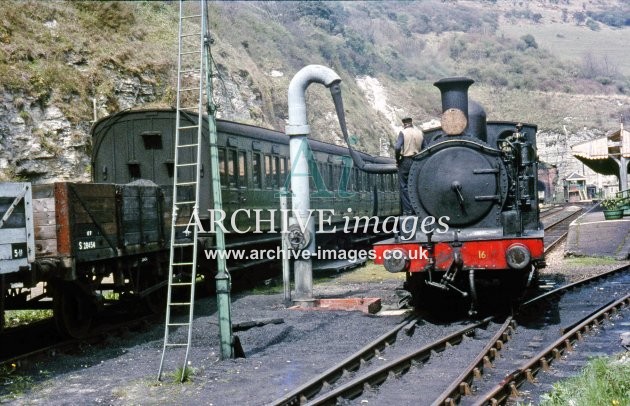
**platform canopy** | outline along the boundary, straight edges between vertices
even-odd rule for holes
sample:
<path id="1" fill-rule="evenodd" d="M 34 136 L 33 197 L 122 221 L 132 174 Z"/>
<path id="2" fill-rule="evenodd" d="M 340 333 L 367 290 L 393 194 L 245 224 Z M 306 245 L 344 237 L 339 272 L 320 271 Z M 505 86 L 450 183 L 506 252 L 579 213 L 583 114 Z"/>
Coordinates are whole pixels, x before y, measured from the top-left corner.
<path id="1" fill-rule="evenodd" d="M 622 127 L 608 136 L 577 144 L 571 147 L 572 154 L 587 166 L 596 172 L 605 175 L 614 175 L 619 177 L 622 189 L 628 189 L 627 181 L 628 163 L 630 160 L 630 133 Z"/>

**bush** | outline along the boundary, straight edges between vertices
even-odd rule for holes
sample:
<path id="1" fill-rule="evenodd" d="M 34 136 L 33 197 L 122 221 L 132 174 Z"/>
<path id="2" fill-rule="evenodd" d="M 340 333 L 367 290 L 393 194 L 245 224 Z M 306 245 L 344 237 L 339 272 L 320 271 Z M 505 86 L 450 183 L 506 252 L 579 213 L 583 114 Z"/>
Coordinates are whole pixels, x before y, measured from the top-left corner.
<path id="1" fill-rule="evenodd" d="M 608 10 L 600 12 L 588 12 L 587 15 L 594 20 L 600 22 L 604 24 L 612 27 L 619 28 L 630 25 L 630 8 L 625 9 L 619 8 Z"/>
<path id="2" fill-rule="evenodd" d="M 603 200 L 601 203 L 602 208 L 605 210 L 617 210 L 621 208 L 621 200 L 617 198 L 610 198 Z"/>
<path id="3" fill-rule="evenodd" d="M 527 48 L 532 48 L 537 49 L 538 47 L 538 45 L 533 35 L 529 34 L 528 34 L 520 38 L 525 43 Z"/>
<path id="4" fill-rule="evenodd" d="M 630 390 L 630 382 L 627 378 L 630 373 L 630 363 L 627 355 L 622 355 L 618 360 L 607 358 L 597 358 L 590 361 L 581 374 L 573 378 L 555 384 L 552 392 L 542 397 L 541 405 L 547 406 L 564 405 L 580 406 L 585 405 L 611 405 L 615 406 L 627 405 L 628 394 Z"/>

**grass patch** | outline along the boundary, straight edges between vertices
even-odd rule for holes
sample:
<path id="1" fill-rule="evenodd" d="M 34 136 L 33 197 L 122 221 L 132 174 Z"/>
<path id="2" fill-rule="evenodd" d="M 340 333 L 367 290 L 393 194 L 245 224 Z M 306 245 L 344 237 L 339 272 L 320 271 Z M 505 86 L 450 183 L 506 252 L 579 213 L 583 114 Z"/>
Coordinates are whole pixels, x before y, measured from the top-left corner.
<path id="1" fill-rule="evenodd" d="M 509 37 L 515 39 L 527 34 L 534 34 L 537 42 L 543 47 L 548 49 L 561 58 L 578 62 L 582 62 L 585 55 L 593 55 L 599 58 L 608 58 L 610 62 L 615 64 L 622 74 L 626 75 L 630 74 L 630 57 L 627 53 L 618 51 L 626 46 L 628 33 L 627 29 L 615 29 L 608 27 L 603 27 L 598 31 L 594 31 L 585 26 L 579 26 L 574 24 L 558 23 L 548 23 L 546 24 L 502 24 L 499 29 Z"/>
<path id="2" fill-rule="evenodd" d="M 175 370 L 175 371 L 171 373 L 172 382 L 175 383 L 184 383 L 189 381 L 194 372 L 193 368 L 189 367 L 185 367 L 185 368 L 180 367 Z"/>
<path id="3" fill-rule="evenodd" d="M 263 285 L 258 285 L 254 287 L 250 290 L 251 294 L 260 295 L 269 295 L 281 293 L 284 291 L 283 283 L 281 278 L 273 278 L 263 281 Z M 293 273 L 292 275 L 291 281 L 293 284 Z"/>
<path id="4" fill-rule="evenodd" d="M 31 389 L 34 383 L 32 377 L 20 374 L 17 370 L 17 364 L 12 364 L 10 365 L 6 365 L 0 366 L 0 385 L 3 389 L 3 393 L 0 396 L 0 403 L 8 402 L 8 401 L 16 399 L 25 392 L 30 389 Z"/>
<path id="5" fill-rule="evenodd" d="M 546 406 L 567 405 L 579 406 L 596 405 L 610 405 L 615 406 L 628 405 L 630 397 L 630 359 L 627 353 L 616 357 L 606 358 L 595 358 L 588 363 L 579 376 L 554 384 L 553 392 L 544 395 L 541 404 Z"/>
<path id="6" fill-rule="evenodd" d="M 565 260 L 567 264 L 580 267 L 585 266 L 610 265 L 618 263 L 615 259 L 606 257 L 573 257 L 567 258 Z"/>
<path id="7" fill-rule="evenodd" d="M 120 299 L 120 295 L 118 292 L 110 291 L 106 291 L 102 293 L 103 298 L 106 300 L 111 300 L 111 301 Z"/>
<path id="8" fill-rule="evenodd" d="M 356 268 L 352 271 L 341 274 L 335 279 L 339 283 L 349 283 L 372 282 L 380 282 L 386 280 L 396 280 L 405 281 L 405 272 L 395 273 L 391 273 L 385 270 L 385 268 L 381 265 L 377 265 L 370 261 L 364 266 Z"/>
<path id="9" fill-rule="evenodd" d="M 14 327 L 21 325 L 25 325 L 53 317 L 53 311 L 49 309 L 39 309 L 37 310 L 9 310 L 5 311 L 5 325 L 7 328 Z"/>

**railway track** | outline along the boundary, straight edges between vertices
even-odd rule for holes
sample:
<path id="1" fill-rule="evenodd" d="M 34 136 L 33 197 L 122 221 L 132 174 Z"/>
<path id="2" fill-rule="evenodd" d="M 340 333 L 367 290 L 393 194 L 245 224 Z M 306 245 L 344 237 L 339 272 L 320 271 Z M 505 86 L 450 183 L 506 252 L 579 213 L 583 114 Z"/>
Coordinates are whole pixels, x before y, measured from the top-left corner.
<path id="1" fill-rule="evenodd" d="M 128 316 L 122 318 L 118 313 L 112 312 L 112 314 L 105 315 L 100 318 L 98 327 L 94 328 L 86 337 L 79 339 L 65 339 L 53 333 L 54 329 L 52 320 L 47 320 L 13 329 L 8 329 L 3 336 L 11 345 L 3 346 L 0 350 L 0 367 L 7 366 L 14 364 L 18 366 L 22 363 L 41 357 L 61 352 L 72 351 L 86 344 L 94 344 L 104 341 L 107 337 L 126 331 L 139 329 L 159 322 L 163 317 L 162 315 L 152 314 L 135 317 Z"/>
<path id="2" fill-rule="evenodd" d="M 572 221 L 574 220 L 582 214 L 583 210 L 582 208 L 578 208 L 568 211 L 563 208 L 559 209 L 547 214 L 546 216 L 541 216 L 541 222 L 543 222 L 545 231 L 544 244 L 546 253 L 550 251 L 567 236 L 569 227 Z"/>
<path id="3" fill-rule="evenodd" d="M 518 388 L 526 382 L 534 383 L 536 375 L 540 372 L 549 370 L 551 364 L 562 359 L 563 355 L 574 350 L 574 346 L 578 341 L 582 341 L 585 335 L 602 324 L 616 312 L 626 309 L 630 306 L 630 292 L 623 297 L 599 308 L 564 334 L 512 371 L 499 383 L 486 393 L 482 394 L 475 404 L 480 405 L 494 405 L 504 403 L 509 397 L 519 397 Z"/>
<path id="4" fill-rule="evenodd" d="M 535 354 L 529 354 L 526 361 L 522 361 L 523 352 L 517 351 L 516 357 L 510 357 L 503 354 L 503 364 L 518 363 L 520 366 L 502 375 L 494 371 L 493 376 L 494 385 L 484 384 L 491 387 L 482 395 L 470 400 L 476 404 L 502 404 L 510 396 L 518 396 L 517 388 L 525 382 L 533 382 L 535 374 L 542 370 L 547 370 L 553 360 L 557 360 L 564 352 L 570 351 L 576 339 L 582 339 L 585 331 L 595 322 L 599 322 L 615 309 L 620 309 L 630 305 L 630 289 L 626 288 L 624 298 L 615 300 L 611 303 L 607 301 L 601 306 L 595 306 L 586 315 L 572 316 L 566 318 L 577 320 L 559 329 L 561 336 L 554 334 L 557 330 L 552 331 L 550 337 L 550 344 Z M 540 321 L 541 308 L 546 304 L 557 301 L 563 296 L 574 291 L 587 288 L 591 284 L 609 280 L 613 278 L 622 278 L 630 282 L 630 266 L 624 266 L 603 274 L 558 288 L 529 300 L 522 305 L 520 313 L 516 318 L 525 327 Z M 471 363 L 456 381 L 433 402 L 434 405 L 452 405 L 460 402 L 464 397 L 473 395 L 476 380 L 478 389 L 484 386 L 478 382 L 482 381 L 484 368 L 495 367 L 489 359 L 483 358 L 484 362 Z M 498 340 L 488 344 L 490 349 L 502 350 L 504 342 Z M 540 342 L 532 343 L 524 343 L 531 348 L 545 345 Z M 518 331 L 517 323 L 513 323 L 512 336 Z M 547 316 L 542 312 L 544 319 Z"/>
<path id="5" fill-rule="evenodd" d="M 420 404 L 449 405 L 458 403 L 465 397 L 478 404 L 493 404 L 503 402 L 523 381 L 531 380 L 536 373 L 550 363 L 550 354 L 556 359 L 584 334 L 584 325 L 603 318 L 612 310 L 602 307 L 621 309 L 630 305 L 627 285 L 629 281 L 630 265 L 547 292 L 526 302 L 516 316 L 501 320 L 489 318 L 467 325 L 436 340 L 411 348 L 404 348 L 397 352 L 399 332 L 422 321 L 416 320 L 403 322 L 390 332 L 324 373 L 272 403 L 274 405 L 324 405 L 337 404 L 361 397 L 361 401 L 379 404 L 408 402 L 413 399 Z M 593 299 L 592 285 L 606 280 L 608 286 L 620 286 L 626 293 L 612 304 L 606 298 L 610 297 L 609 291 L 599 294 L 605 303 L 592 303 L 577 310 L 575 303 L 582 302 L 585 295 Z M 533 356 L 522 368 L 510 369 L 511 364 L 503 359 L 508 357 L 498 353 L 506 348 L 522 364 L 523 350 L 544 346 L 536 361 Z M 563 335 L 558 339 L 557 325 L 561 322 L 547 316 L 548 311 L 542 311 L 541 307 L 547 306 L 552 310 L 562 308 Z M 531 331 L 538 331 L 533 344 L 528 338 Z M 502 373 L 506 366 L 496 367 L 508 363 L 508 372 Z M 474 393 L 488 393 L 481 397 Z M 444 357 L 439 354 L 449 352 Z M 539 320 L 542 313 L 544 320 Z"/>
<path id="6" fill-rule="evenodd" d="M 366 387 L 375 387 L 385 381 L 390 374 L 398 374 L 406 371 L 414 364 L 427 362 L 431 357 L 433 353 L 444 351 L 447 347 L 459 344 L 468 336 L 474 335 L 476 329 L 487 327 L 492 318 L 489 317 L 476 323 L 471 323 L 439 339 L 391 361 L 370 370 L 363 374 L 327 392 L 325 391 L 339 379 L 349 376 L 350 372 L 357 373 L 370 368 L 365 368 L 365 363 L 376 356 L 381 354 L 383 350 L 395 344 L 399 332 L 406 326 L 409 331 L 418 322 L 418 318 L 400 324 L 373 342 L 362 348 L 342 362 L 334 366 L 315 378 L 272 403 L 274 405 L 297 405 L 306 403 L 311 404 L 335 404 L 338 398 L 352 398 L 362 393 Z"/>
<path id="7" fill-rule="evenodd" d="M 546 209 L 541 210 L 540 215 L 540 220 L 542 221 L 548 217 L 549 217 L 563 210 L 564 209 L 564 205 L 557 205 L 559 206 L 550 207 Z"/>

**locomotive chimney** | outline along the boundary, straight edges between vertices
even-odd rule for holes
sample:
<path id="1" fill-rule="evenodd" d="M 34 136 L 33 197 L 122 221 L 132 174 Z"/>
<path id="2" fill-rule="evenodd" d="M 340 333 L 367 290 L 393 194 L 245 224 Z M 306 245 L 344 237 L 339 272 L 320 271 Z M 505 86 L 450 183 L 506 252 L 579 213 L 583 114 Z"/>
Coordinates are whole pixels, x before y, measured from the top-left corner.
<path id="1" fill-rule="evenodd" d="M 474 83 L 472 79 L 461 77 L 454 77 L 442 79 L 434 83 L 434 86 L 438 87 L 441 93 L 442 103 L 442 112 L 457 110 L 462 112 L 465 118 L 465 126 L 468 121 L 468 96 L 467 92 L 470 85 Z M 465 130 L 461 129 L 460 134 Z"/>
<path id="2" fill-rule="evenodd" d="M 455 108 L 464 112 L 468 116 L 468 96 L 467 92 L 470 85 L 471 85 L 475 82 L 471 79 L 462 77 L 456 77 L 452 78 L 445 78 L 433 83 L 441 91 L 442 103 L 442 110 L 443 112 L 451 108 Z"/>

